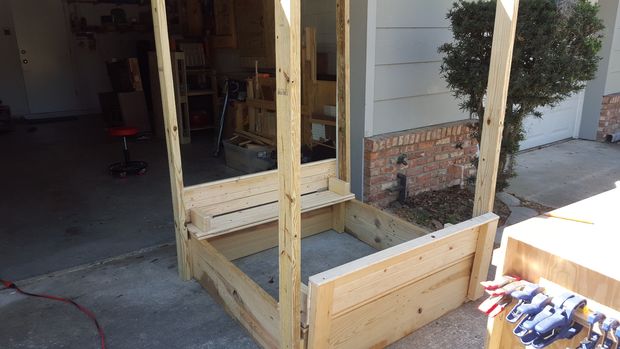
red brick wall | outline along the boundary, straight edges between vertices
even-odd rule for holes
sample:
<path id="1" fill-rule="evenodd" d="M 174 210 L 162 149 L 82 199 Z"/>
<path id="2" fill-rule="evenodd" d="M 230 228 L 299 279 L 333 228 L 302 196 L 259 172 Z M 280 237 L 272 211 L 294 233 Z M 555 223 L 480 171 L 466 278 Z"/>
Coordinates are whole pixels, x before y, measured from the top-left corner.
<path id="1" fill-rule="evenodd" d="M 379 206 L 385 206 L 397 199 L 398 195 L 397 173 L 406 174 L 408 181 L 407 190 L 410 196 L 424 191 L 441 189 L 450 186 L 462 184 L 464 180 L 476 173 L 471 163 L 477 152 L 477 141 L 471 137 L 471 121 L 467 121 L 445 124 L 369 137 L 365 139 L 364 180 L 364 200 Z M 396 163 L 402 154 L 406 156 L 407 165 Z"/>
<path id="2" fill-rule="evenodd" d="M 599 125 L 597 135 L 597 140 L 604 141 L 606 135 L 612 134 L 616 132 L 620 132 L 620 93 L 615 94 L 611 94 L 603 97 L 601 113 L 599 121 Z"/>

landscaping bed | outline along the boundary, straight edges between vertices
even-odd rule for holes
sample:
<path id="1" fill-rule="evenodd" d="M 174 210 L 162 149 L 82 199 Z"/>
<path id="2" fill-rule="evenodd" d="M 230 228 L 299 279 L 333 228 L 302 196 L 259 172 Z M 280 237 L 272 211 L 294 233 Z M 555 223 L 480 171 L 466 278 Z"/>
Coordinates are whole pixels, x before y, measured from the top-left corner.
<path id="1" fill-rule="evenodd" d="M 408 198 L 404 203 L 395 202 L 390 205 L 387 210 L 410 222 L 435 230 L 442 229 L 446 223 L 452 224 L 456 224 L 472 218 L 474 195 L 473 188 L 455 186 L 441 190 L 424 192 Z M 503 225 L 506 221 L 511 212 L 508 206 L 496 198 L 494 211 L 500 218 L 499 226 Z"/>

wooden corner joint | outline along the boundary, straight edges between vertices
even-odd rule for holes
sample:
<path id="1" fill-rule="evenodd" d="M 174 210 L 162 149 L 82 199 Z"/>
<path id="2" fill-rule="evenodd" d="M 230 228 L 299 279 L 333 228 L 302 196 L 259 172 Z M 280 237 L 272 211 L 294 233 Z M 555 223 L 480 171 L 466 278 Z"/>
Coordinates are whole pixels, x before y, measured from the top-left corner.
<path id="1" fill-rule="evenodd" d="M 207 215 L 200 212 L 200 210 L 195 209 L 191 209 L 190 212 L 190 222 L 186 223 L 191 223 L 201 230 L 206 232 L 210 230 L 211 226 L 211 220 L 214 218 L 210 215 Z"/>

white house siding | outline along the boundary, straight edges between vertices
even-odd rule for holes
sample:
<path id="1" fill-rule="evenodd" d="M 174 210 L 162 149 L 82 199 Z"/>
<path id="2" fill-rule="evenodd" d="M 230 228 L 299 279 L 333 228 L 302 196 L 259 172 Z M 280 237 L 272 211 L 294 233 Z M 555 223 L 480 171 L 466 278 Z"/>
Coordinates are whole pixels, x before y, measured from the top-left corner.
<path id="1" fill-rule="evenodd" d="M 445 17 L 454 0 L 427 1 L 423 0 L 379 0 L 376 7 L 376 22 L 374 68 L 374 110 L 371 123 L 367 123 L 371 129 L 366 132 L 367 136 L 421 127 L 464 119 L 468 116 L 458 109 L 458 103 L 451 94 L 440 74 L 441 55 L 437 51 L 438 47 L 452 39 L 449 23 Z"/>
<path id="2" fill-rule="evenodd" d="M 609 67 L 607 73 L 607 78 L 605 86 L 605 90 L 604 94 L 606 95 L 620 92 L 620 34 L 617 33 L 620 28 L 620 7 L 619 5 L 617 12 L 615 24 L 613 32 L 612 44 L 610 53 L 609 58 Z"/>

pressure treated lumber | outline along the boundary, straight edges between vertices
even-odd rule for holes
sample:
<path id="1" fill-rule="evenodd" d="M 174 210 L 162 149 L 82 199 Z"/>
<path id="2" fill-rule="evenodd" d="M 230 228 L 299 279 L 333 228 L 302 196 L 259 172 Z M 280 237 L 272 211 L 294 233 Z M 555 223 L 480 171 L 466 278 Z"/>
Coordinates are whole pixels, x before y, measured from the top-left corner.
<path id="1" fill-rule="evenodd" d="M 221 253 L 205 240 L 190 239 L 194 278 L 212 295 L 215 300 L 224 305 L 227 311 L 241 323 L 257 342 L 265 348 L 278 348 L 279 320 L 278 305 L 272 297 L 238 268 L 224 257 Z"/>
<path id="2" fill-rule="evenodd" d="M 499 160 L 506 107 L 513 48 L 517 21 L 519 0 L 501 0 L 497 2 L 487 93 L 487 103 L 483 119 L 479 122 L 483 123 L 476 183 L 473 214 L 474 217 L 488 212 L 492 212 L 495 199 L 496 184 L 498 173 Z M 487 235 L 487 241 L 480 243 L 488 249 L 483 255 L 485 259 L 476 261 L 476 266 L 483 277 L 487 276 L 486 268 L 490 265 L 492 245 L 487 242 L 495 238 Z M 475 289 L 469 291 L 469 299 L 477 299 L 485 293 L 481 285 L 476 285 Z"/>
<path id="3" fill-rule="evenodd" d="M 387 213 L 377 208 L 355 200 L 346 202 L 345 231 L 374 248 L 380 250 L 394 246 L 414 239 L 426 235 L 431 231 L 403 220 L 396 216 Z"/>
<path id="4" fill-rule="evenodd" d="M 163 112 L 164 118 L 169 170 L 170 175 L 177 253 L 177 259 L 179 275 L 184 280 L 190 280 L 190 265 L 188 251 L 188 237 L 186 225 L 186 217 L 184 205 L 183 191 L 184 185 L 179 140 L 179 128 L 177 122 L 176 106 L 169 43 L 165 0 L 152 0 L 151 3 L 159 76 Z"/>
<path id="5" fill-rule="evenodd" d="M 492 211 L 495 198 L 496 181 L 498 173 L 499 159 L 507 100 L 514 42 L 518 13 L 519 0 L 497 0 L 487 91 L 487 104 L 485 108 L 484 117 L 480 121 L 483 125 L 481 138 L 479 163 L 477 172 L 477 176 L 473 216 L 477 216 Z"/>
<path id="6" fill-rule="evenodd" d="M 336 18 L 337 32 L 337 100 L 337 156 L 339 163 L 339 178 L 346 182 L 350 182 L 351 177 L 350 160 L 350 58 L 350 0 L 337 0 Z"/>
<path id="7" fill-rule="evenodd" d="M 278 246 L 278 222 L 272 222 L 222 235 L 206 239 L 211 244 L 229 260 L 233 260 L 254 254 Z M 302 214 L 302 238 L 325 232 L 331 228 L 331 207 L 326 207 Z M 195 233 L 191 228 L 193 226 L 189 225 L 190 232 Z"/>
<path id="8" fill-rule="evenodd" d="M 300 348 L 301 296 L 301 197 L 300 189 L 301 133 L 301 9 L 300 0 L 274 0 L 275 10 L 276 60 L 277 151 L 278 155 L 279 199 L 279 275 L 280 348 L 293 349 Z"/>
<path id="9" fill-rule="evenodd" d="M 240 176 L 187 187 L 184 191 L 187 212 L 189 216 L 189 209 L 198 207 L 209 208 L 210 212 L 214 215 L 273 202 L 278 200 L 278 179 L 277 170 Z M 302 165 L 301 170 L 301 194 L 328 189 L 328 178 L 336 177 L 336 159 L 330 159 Z"/>
<path id="10" fill-rule="evenodd" d="M 277 220 L 279 215 L 280 209 L 278 202 L 267 204 L 213 217 L 198 208 L 191 210 L 192 224 L 201 232 L 195 235 L 200 239 L 208 238 L 251 227 Z M 327 207 L 350 200 L 354 199 L 354 194 L 341 195 L 328 190 L 325 191 L 307 194 L 300 197 L 301 205 L 301 212 L 309 212 L 320 208 Z"/>
<path id="11" fill-rule="evenodd" d="M 479 252 L 477 248 L 480 232 L 486 229 L 492 230 L 497 223 L 499 217 L 491 212 L 467 221 L 389 248 L 310 277 L 309 314 L 309 348 L 355 348 L 384 347 L 407 334 L 466 302 L 472 278 L 472 267 Z M 348 205 L 358 205 L 354 201 Z"/>

